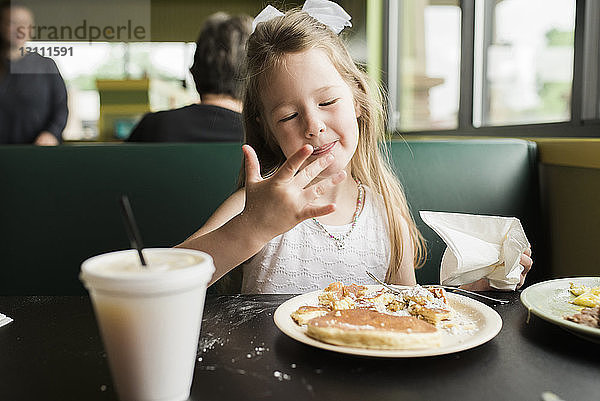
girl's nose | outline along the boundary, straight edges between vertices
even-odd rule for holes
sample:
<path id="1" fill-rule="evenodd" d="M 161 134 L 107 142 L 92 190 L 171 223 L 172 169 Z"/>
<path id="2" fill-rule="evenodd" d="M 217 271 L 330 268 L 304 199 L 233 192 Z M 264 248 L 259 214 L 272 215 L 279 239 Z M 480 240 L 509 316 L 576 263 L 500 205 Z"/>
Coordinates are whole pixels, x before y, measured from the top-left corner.
<path id="1" fill-rule="evenodd" d="M 305 136 L 309 138 L 311 137 L 320 135 L 326 132 L 326 128 L 325 124 L 322 120 L 315 118 L 308 118 L 306 122 L 306 127 Z"/>

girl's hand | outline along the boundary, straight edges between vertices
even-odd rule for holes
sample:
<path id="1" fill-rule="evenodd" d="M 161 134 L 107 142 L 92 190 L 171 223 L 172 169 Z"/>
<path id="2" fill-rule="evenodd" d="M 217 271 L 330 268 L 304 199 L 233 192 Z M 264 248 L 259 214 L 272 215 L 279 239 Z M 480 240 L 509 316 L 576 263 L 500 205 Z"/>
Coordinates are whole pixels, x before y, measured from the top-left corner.
<path id="1" fill-rule="evenodd" d="M 530 270 L 533 264 L 531 247 L 527 248 L 522 255 L 521 253 L 520 262 L 521 266 L 523 266 L 523 270 L 521 273 L 520 281 L 516 288 L 517 289 L 521 288 L 524 283 L 527 274 Z M 485 277 L 477 281 L 460 286 L 461 288 L 473 291 L 490 291 L 497 290 L 490 286 L 489 281 Z"/>
<path id="2" fill-rule="evenodd" d="M 321 172 L 330 165 L 334 158 L 330 155 L 319 158 L 300 170 L 301 166 L 313 152 L 312 146 L 306 145 L 301 148 L 288 159 L 271 177 L 263 179 L 260 174 L 260 165 L 256 154 L 252 147 L 245 144 L 242 148 L 245 158 L 245 171 L 246 175 L 245 186 L 246 199 L 244 209 L 242 213 L 255 228 L 255 234 L 266 242 L 278 235 L 288 231 L 302 221 L 312 217 L 322 216 L 335 211 L 335 204 L 316 205 L 315 201 L 333 187 L 341 182 L 346 178 L 346 174 L 343 170 L 329 178 L 309 186 L 311 182 Z"/>
<path id="3" fill-rule="evenodd" d="M 516 288 L 519 289 L 524 283 L 527 274 L 530 270 L 532 267 L 533 263 L 531 246 L 529 246 L 529 248 L 525 250 L 523 254 L 521 254 L 520 260 L 520 264 L 524 267 L 523 272 L 522 270 L 520 281 Z"/>

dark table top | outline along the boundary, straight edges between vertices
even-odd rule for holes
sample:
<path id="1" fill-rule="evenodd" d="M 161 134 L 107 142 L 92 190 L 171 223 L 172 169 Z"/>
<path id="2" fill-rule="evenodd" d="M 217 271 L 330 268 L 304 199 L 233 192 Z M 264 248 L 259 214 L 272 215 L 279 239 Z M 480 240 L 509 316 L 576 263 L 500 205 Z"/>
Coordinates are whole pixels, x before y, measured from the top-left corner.
<path id="1" fill-rule="evenodd" d="M 352 356 L 315 348 L 296 341 L 281 333 L 273 323 L 274 309 L 293 295 L 208 296 L 206 303 L 192 390 L 192 400 L 404 400 L 541 400 L 543 392 L 551 392 L 566 401 L 600 400 L 600 344 L 587 341 L 532 315 L 527 323 L 527 312 L 518 299 L 519 293 L 494 294 L 509 299 L 510 304 L 493 306 L 503 319 L 503 329 L 494 339 L 476 348 L 452 354 L 432 357 L 387 359 Z M 14 322 L 0 329 L 0 400 L 117 400 L 89 298 L 85 297 L 38 297 L 10 296 L 0 298 L 0 311 L 13 318 Z"/>

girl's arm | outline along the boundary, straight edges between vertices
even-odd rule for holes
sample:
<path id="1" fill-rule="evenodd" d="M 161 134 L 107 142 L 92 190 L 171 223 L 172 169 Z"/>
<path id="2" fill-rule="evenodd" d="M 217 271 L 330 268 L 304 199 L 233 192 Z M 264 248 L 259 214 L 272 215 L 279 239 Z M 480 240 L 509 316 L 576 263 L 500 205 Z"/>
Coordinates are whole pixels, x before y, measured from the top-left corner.
<path id="1" fill-rule="evenodd" d="M 251 229 L 242 213 L 245 202 L 245 190 L 242 188 L 229 197 L 214 213 L 201 228 L 176 247 L 196 249 L 210 254 L 213 258 L 216 269 L 209 285 L 216 281 L 228 272 L 258 252 L 266 243 L 250 233 Z"/>
<path id="2" fill-rule="evenodd" d="M 217 280 L 229 271 L 260 251 L 268 241 L 292 228 L 303 220 L 328 214 L 335 210 L 335 203 L 318 206 L 312 203 L 333 186 L 341 182 L 346 176 L 344 170 L 330 178 L 311 185 L 312 180 L 332 163 L 332 158 L 320 158 L 311 163 L 302 170 L 302 174 L 297 174 L 300 167 L 313 151 L 311 146 L 305 145 L 289 158 L 273 176 L 263 179 L 260 175 L 260 164 L 254 151 L 249 145 L 243 145 L 245 159 L 246 179 L 245 187 L 239 190 L 226 200 L 200 229 L 176 247 L 196 249 L 210 254 L 213 258 L 216 270 L 209 285 Z"/>

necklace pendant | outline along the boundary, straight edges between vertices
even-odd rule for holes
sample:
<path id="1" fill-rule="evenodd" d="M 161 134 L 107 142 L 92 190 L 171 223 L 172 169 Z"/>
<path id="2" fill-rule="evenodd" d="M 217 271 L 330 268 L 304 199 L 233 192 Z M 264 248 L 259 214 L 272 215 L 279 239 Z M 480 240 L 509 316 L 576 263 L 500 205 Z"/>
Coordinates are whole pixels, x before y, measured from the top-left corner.
<path id="1" fill-rule="evenodd" d="M 345 248 L 345 241 L 336 241 L 336 244 L 339 250 L 341 250 Z"/>

